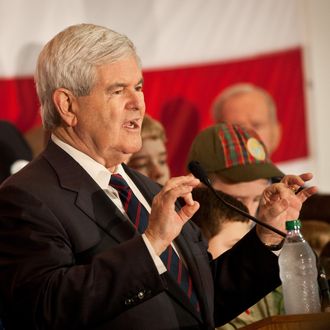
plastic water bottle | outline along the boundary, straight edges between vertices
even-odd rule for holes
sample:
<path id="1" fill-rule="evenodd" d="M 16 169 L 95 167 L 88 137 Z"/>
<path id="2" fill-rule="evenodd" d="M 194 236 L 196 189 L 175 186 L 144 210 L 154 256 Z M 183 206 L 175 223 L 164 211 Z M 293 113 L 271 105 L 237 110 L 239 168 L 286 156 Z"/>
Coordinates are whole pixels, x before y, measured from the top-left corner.
<path id="1" fill-rule="evenodd" d="M 287 236 L 279 256 L 280 277 L 282 282 L 282 286 L 285 310 L 286 314 L 293 314 L 316 313 L 320 312 L 321 310 L 319 291 L 317 278 L 318 274 L 315 254 L 309 245 L 304 239 L 300 231 L 301 223 L 299 220 L 286 221 Z"/>

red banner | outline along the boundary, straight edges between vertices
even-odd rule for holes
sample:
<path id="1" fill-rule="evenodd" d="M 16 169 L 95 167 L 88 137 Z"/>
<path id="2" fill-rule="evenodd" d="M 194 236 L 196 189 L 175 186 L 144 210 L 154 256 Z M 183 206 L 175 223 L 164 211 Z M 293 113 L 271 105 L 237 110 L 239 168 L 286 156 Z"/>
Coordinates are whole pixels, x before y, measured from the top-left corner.
<path id="1" fill-rule="evenodd" d="M 205 65 L 148 71 L 144 72 L 145 84 L 145 96 L 148 113 L 163 123 L 166 129 L 168 141 L 169 161 L 173 175 L 180 175 L 185 172 L 184 166 L 188 150 L 192 140 L 198 131 L 213 123 L 210 108 L 213 101 L 220 91 L 231 84 L 241 82 L 251 82 L 267 90 L 274 97 L 278 110 L 278 117 L 282 125 L 283 133 L 281 144 L 272 157 L 273 161 L 278 162 L 308 156 L 306 131 L 302 63 L 302 49 L 293 49 L 287 51 L 279 52 L 248 59 L 216 63 Z"/>
<path id="2" fill-rule="evenodd" d="M 145 97 L 148 113 L 163 123 L 166 129 L 168 141 L 169 162 L 172 175 L 182 175 L 185 171 L 185 161 L 192 140 L 198 131 L 212 123 L 210 108 L 213 101 L 217 94 L 228 85 L 239 82 L 251 82 L 269 91 L 276 101 L 279 119 L 282 124 L 283 134 L 280 146 L 271 158 L 276 162 L 304 157 L 308 155 L 306 132 L 302 63 L 302 49 L 293 49 L 286 51 L 274 53 L 247 59 L 224 62 L 156 70 L 145 70 L 144 74 L 145 82 Z M 33 77 L 12 80 L 8 79 L 0 79 L 0 119 L 10 120 L 24 133 L 40 123 L 37 97 L 35 91 Z"/>

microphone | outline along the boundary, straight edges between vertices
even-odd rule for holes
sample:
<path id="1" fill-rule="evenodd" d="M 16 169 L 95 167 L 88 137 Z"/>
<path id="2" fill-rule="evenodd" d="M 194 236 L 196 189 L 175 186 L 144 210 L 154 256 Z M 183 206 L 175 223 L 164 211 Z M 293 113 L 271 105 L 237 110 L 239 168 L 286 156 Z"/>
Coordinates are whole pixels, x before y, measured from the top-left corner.
<path id="1" fill-rule="evenodd" d="M 253 216 L 246 212 L 233 205 L 221 197 L 212 186 L 210 181 L 205 171 L 201 166 L 199 162 L 195 161 L 191 161 L 188 165 L 190 172 L 210 189 L 220 201 L 229 207 L 233 209 L 244 216 L 250 219 L 256 223 L 261 225 L 284 237 L 286 237 L 285 233 L 270 225 L 262 222 Z M 319 261 L 318 256 L 314 250 L 313 251 L 316 257 L 316 260 L 318 272 L 318 283 L 320 291 L 322 307 L 322 311 L 330 311 L 330 293 L 328 281 L 323 267 Z"/>
<path id="2" fill-rule="evenodd" d="M 202 167 L 201 166 L 199 162 L 195 161 L 191 161 L 188 165 L 188 168 L 192 174 L 208 187 L 215 195 L 220 201 L 230 208 L 235 210 L 237 212 L 253 221 L 258 224 L 280 235 L 285 238 L 286 234 L 278 229 L 270 225 L 259 220 L 250 214 L 233 205 L 224 199 L 219 195 L 213 187 L 206 173 Z"/>

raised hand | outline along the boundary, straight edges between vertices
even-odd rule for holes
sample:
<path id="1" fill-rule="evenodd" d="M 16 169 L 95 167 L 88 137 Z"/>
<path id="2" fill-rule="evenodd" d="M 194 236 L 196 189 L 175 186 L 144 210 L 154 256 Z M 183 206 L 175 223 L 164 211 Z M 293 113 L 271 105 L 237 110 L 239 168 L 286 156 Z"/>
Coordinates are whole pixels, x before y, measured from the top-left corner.
<path id="1" fill-rule="evenodd" d="M 317 192 L 316 186 L 306 187 L 297 192 L 308 181 L 313 177 L 311 173 L 305 173 L 299 176 L 289 175 L 284 176 L 280 183 L 273 184 L 265 189 L 259 208 L 258 217 L 263 221 L 277 228 L 282 231 L 285 231 L 285 223 L 287 220 L 291 220 L 299 218 L 299 215 L 303 202 L 308 198 Z M 257 232 L 261 240 L 266 244 L 277 244 L 282 238 L 282 237 L 266 228 L 257 225 Z"/>
<path id="2" fill-rule="evenodd" d="M 145 234 L 152 245 L 157 255 L 160 255 L 180 233 L 183 226 L 193 215 L 199 209 L 199 203 L 193 200 L 191 192 L 193 188 L 197 186 L 200 181 L 191 175 L 187 175 L 170 179 L 159 193 L 154 197 L 149 218 L 149 222 Z M 175 202 L 180 197 L 187 203 L 178 211 L 175 210 Z"/>

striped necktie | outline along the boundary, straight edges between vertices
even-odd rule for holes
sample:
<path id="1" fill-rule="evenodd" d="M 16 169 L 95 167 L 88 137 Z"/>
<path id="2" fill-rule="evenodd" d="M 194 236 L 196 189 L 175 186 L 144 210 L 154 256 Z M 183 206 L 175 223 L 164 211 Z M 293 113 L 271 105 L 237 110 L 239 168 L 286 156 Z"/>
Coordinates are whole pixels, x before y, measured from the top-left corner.
<path id="1" fill-rule="evenodd" d="M 121 200 L 125 211 L 139 233 L 143 233 L 147 227 L 148 221 L 148 212 L 142 204 L 137 198 L 123 177 L 119 174 L 112 174 L 109 184 L 118 191 Z M 197 297 L 194 290 L 191 278 L 187 269 L 171 245 L 168 246 L 168 247 L 160 256 L 169 273 L 175 280 L 186 294 L 199 313 L 199 305 Z"/>

